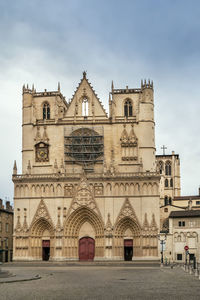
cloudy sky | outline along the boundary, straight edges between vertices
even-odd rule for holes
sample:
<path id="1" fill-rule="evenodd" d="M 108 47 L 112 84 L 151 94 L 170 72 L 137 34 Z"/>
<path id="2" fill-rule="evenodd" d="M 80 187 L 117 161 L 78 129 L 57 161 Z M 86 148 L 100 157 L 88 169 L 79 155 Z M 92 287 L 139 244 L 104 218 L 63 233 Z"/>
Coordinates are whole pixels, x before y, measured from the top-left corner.
<path id="1" fill-rule="evenodd" d="M 82 71 L 87 70 L 88 77 L 106 108 L 112 79 L 116 88 L 131 87 L 140 87 L 140 80 L 146 78 L 153 79 L 155 90 L 155 105 L 156 139 L 157 155 L 162 153 L 161 146 L 166 144 L 168 155 L 173 150 L 180 155 L 181 163 L 181 173 L 182 195 L 196 194 L 200 183 L 200 123 L 199 119 L 200 103 L 200 2 L 193 0 L 189 1 L 181 0 L 100 0 L 68 0 L 64 1 L 42 0 L 22 1 L 0 0 L 0 95 L 1 99 L 0 122 L 0 136 L 1 140 L 0 155 L 0 198 L 13 200 L 13 184 L 11 180 L 13 161 L 17 160 L 18 172 L 21 173 L 21 90 L 24 83 L 31 85 L 34 83 L 37 91 L 57 89 L 57 82 L 60 81 L 62 93 L 69 99 L 72 95 L 82 76 Z"/>

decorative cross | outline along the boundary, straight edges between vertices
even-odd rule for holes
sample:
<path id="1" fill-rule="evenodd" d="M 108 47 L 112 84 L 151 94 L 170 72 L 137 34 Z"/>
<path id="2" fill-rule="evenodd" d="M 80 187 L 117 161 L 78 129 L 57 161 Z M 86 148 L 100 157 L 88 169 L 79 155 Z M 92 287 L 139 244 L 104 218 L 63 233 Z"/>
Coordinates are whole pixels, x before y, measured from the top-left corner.
<path id="1" fill-rule="evenodd" d="M 165 155 L 165 151 L 167 148 L 167 146 L 166 148 L 164 144 L 161 148 L 163 151 L 163 155 Z"/>

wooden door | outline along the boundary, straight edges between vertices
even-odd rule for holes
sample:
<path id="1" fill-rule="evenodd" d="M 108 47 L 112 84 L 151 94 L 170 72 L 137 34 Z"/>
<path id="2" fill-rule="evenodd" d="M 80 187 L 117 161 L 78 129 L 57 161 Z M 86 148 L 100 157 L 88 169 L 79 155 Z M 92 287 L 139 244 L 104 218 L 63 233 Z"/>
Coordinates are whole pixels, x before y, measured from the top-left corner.
<path id="1" fill-rule="evenodd" d="M 95 240 L 89 237 L 84 237 L 79 240 L 79 260 L 82 261 L 92 261 L 94 259 L 95 251 Z"/>

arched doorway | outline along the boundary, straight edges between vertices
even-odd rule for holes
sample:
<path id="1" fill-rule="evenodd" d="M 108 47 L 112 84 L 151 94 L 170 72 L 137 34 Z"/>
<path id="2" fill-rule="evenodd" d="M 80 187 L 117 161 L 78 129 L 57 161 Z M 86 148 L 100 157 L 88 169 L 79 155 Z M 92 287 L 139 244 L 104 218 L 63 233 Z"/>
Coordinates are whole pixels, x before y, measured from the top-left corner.
<path id="1" fill-rule="evenodd" d="M 53 252 L 54 248 L 53 247 L 53 243 L 54 231 L 52 226 L 46 219 L 42 218 L 40 218 L 32 225 L 31 230 L 31 238 L 30 245 L 31 243 L 30 255 L 33 259 L 42 260 L 48 261 L 52 256 L 53 258 Z"/>
<path id="2" fill-rule="evenodd" d="M 79 260 L 82 261 L 93 261 L 95 254 L 95 240 L 93 238 L 89 237 L 84 237 L 79 240 Z"/>
<path id="3" fill-rule="evenodd" d="M 80 259 L 79 254 L 80 244 L 80 240 L 85 237 L 89 237 L 92 238 L 95 249 L 94 253 L 96 258 L 100 258 L 104 257 L 104 225 L 100 216 L 97 215 L 94 211 L 87 207 L 82 207 L 75 210 L 69 217 L 65 222 L 64 229 L 65 240 L 64 241 L 64 256 L 68 259 Z"/>
<path id="4" fill-rule="evenodd" d="M 48 261 L 50 257 L 50 240 L 42 240 L 42 258 L 44 261 Z"/>
<path id="5" fill-rule="evenodd" d="M 141 230 L 140 226 L 136 221 L 129 217 L 124 217 L 116 224 L 114 234 L 114 255 L 119 259 L 123 259 L 127 261 L 131 261 L 134 257 L 138 257 L 141 256 Z"/>
<path id="6" fill-rule="evenodd" d="M 133 253 L 133 239 L 124 239 L 124 260 L 127 261 L 132 261 Z"/>

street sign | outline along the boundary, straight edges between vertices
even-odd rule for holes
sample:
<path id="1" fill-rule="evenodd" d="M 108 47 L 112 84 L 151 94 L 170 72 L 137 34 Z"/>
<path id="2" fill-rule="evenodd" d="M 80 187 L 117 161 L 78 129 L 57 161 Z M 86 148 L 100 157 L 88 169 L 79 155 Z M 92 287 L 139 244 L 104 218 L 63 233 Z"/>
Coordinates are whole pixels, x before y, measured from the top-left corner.
<path id="1" fill-rule="evenodd" d="M 186 245 L 184 248 L 185 251 L 188 251 L 189 249 L 190 248 Z"/>

